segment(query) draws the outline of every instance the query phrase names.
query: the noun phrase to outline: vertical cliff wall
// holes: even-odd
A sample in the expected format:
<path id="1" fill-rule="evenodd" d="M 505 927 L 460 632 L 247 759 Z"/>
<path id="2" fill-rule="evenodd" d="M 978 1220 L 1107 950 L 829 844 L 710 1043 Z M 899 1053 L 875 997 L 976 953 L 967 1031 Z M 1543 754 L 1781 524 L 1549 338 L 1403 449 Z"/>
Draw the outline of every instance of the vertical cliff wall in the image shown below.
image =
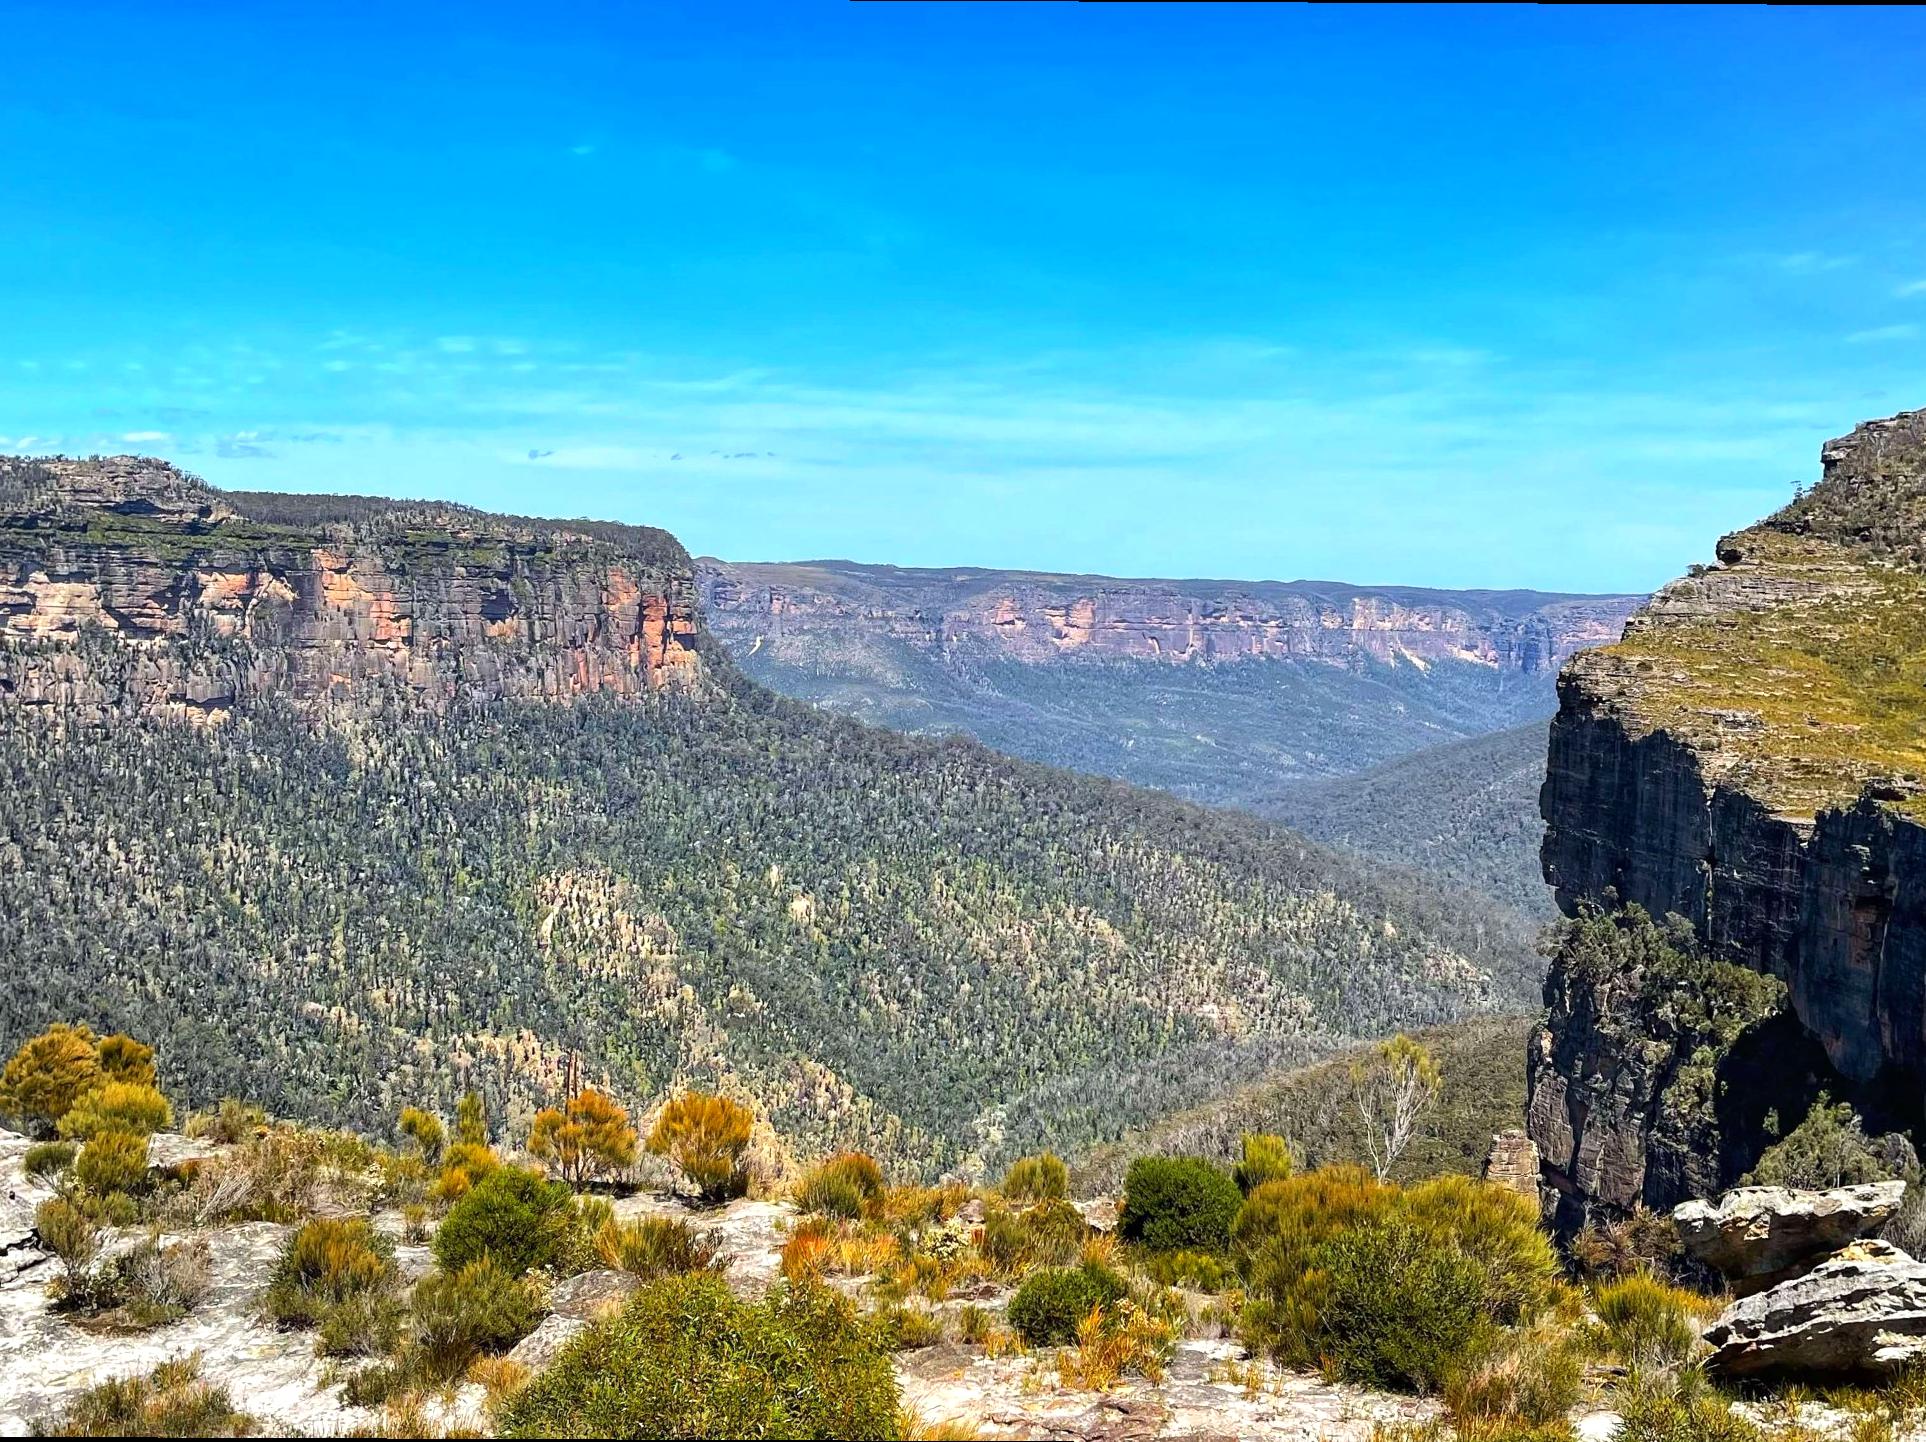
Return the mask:
<path id="1" fill-rule="evenodd" d="M 413 505 L 364 498 L 224 496 L 158 461 L 117 458 L 91 461 L 0 462 L 0 701 L 69 718 L 125 711 L 216 718 L 250 696 L 271 693 L 298 701 L 434 707 L 501 696 L 560 698 L 597 692 L 633 694 L 697 676 L 697 617 L 692 567 L 678 544 L 663 531 L 592 523 L 532 522 L 443 505 Z"/>
<path id="2" fill-rule="evenodd" d="M 1919 1125 L 1926 1093 L 1926 570 L 1926 411 L 1868 423 L 1823 448 L 1823 479 L 1782 512 L 1719 543 L 1716 564 L 1670 585 L 1631 622 L 1620 644 L 1578 654 L 1562 673 L 1542 795 L 1544 872 L 1566 914 L 1631 905 L 1685 918 L 1709 957 L 1776 979 L 1784 997 L 1698 1063 L 1710 1068 L 1683 1159 L 1668 1160 L 1662 1115 L 1684 1105 L 1672 1092 L 1682 1043 L 1630 1000 L 1638 978 L 1590 976 L 1561 954 L 1546 988 L 1550 1015 L 1531 1045 L 1531 1129 L 1568 1222 L 1602 1206 L 1664 1205 L 1732 1183 L 1767 1141 L 1763 1113 L 1783 1108 L 1789 1125 L 1821 1086 L 1854 1098 L 1886 1124 Z M 1753 1122 L 1729 1112 L 1739 1086 L 1749 1089 Z"/>

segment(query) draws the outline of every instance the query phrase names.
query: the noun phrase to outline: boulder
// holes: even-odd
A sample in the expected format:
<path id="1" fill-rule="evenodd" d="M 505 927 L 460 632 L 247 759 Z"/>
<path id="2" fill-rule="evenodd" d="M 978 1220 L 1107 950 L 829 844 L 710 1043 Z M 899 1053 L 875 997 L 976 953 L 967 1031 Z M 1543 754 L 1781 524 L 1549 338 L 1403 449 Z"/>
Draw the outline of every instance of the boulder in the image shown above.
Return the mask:
<path id="1" fill-rule="evenodd" d="M 619 1309 L 628 1296 L 641 1286 L 641 1280 L 633 1273 L 608 1269 L 596 1269 L 568 1277 L 556 1283 L 549 1295 L 550 1315 L 586 1321 L 592 1321 Z"/>
<path id="2" fill-rule="evenodd" d="M 1672 1217 L 1682 1243 L 1690 1255 L 1740 1284 L 1740 1290 L 1755 1290 L 1783 1279 L 1802 1265 L 1837 1250 L 1874 1230 L 1898 1212 L 1907 1184 L 1898 1180 L 1814 1191 L 1769 1187 L 1737 1188 L 1715 1202 L 1691 1201 L 1674 1208 Z"/>
<path id="3" fill-rule="evenodd" d="M 1734 1302 L 1704 1334 L 1713 1349 L 1710 1365 L 1728 1376 L 1744 1376 L 1775 1372 L 1853 1374 L 1890 1372 L 1926 1355 L 1926 1266 L 1887 1242 L 1871 1239 L 1855 1242 L 1796 1277 Z"/>
<path id="4" fill-rule="evenodd" d="M 558 1315 L 551 1315 L 507 1353 L 507 1360 L 528 1367 L 531 1372 L 539 1372 L 552 1363 L 570 1343 L 587 1330 L 590 1324 L 582 1318 Z"/>

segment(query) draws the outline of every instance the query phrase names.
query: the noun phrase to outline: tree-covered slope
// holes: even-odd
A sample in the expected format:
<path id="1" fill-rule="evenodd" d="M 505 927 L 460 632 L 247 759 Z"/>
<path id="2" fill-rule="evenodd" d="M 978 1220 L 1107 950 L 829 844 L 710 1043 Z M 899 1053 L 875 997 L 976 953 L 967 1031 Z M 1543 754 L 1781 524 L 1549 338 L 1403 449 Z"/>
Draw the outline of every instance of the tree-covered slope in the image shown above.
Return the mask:
<path id="1" fill-rule="evenodd" d="M 289 1113 L 373 1125 L 400 1105 L 478 1085 L 512 1118 L 555 1096 L 572 1064 L 642 1106 L 679 1081 L 718 1083 L 752 1097 L 803 1146 L 856 1142 L 929 1170 L 1098 1140 L 1275 1065 L 1357 1037 L 1515 1004 L 1536 987 L 1536 962 L 1519 928 L 1409 876 L 1381 875 L 1263 822 L 999 756 L 974 743 L 898 737 L 781 700 L 740 676 L 706 636 L 673 672 L 609 630 L 648 612 L 610 578 L 589 586 L 568 551 L 550 560 L 560 596 L 583 597 L 581 650 L 605 667 L 631 657 L 639 682 L 535 699 L 459 689 L 475 660 L 460 642 L 435 642 L 430 671 L 394 648 L 428 646 L 414 614 L 459 637 L 475 572 L 503 576 L 501 595 L 549 606 L 512 553 L 438 575 L 433 556 L 411 556 L 408 571 L 348 556 L 317 580 L 295 559 L 223 562 L 259 589 L 287 574 L 293 614 L 327 659 L 369 643 L 402 657 L 315 702 L 242 689 L 217 719 L 190 721 L 116 702 L 158 657 L 191 676 L 212 651 L 245 676 L 273 676 L 275 639 L 207 631 L 199 612 L 160 615 L 138 643 L 98 622 L 6 634 L 4 650 L 54 676 L 90 678 L 85 712 L 16 697 L 0 707 L 0 1045 L 59 1017 L 136 1030 L 159 1044 L 183 1101 L 254 1095 Z M 546 612 L 489 621 L 536 667 Z M 178 541 L 201 576 L 224 522 Z M 96 565 L 107 597 L 117 556 L 93 542 L 70 565 Z M 29 620 L 56 614 L 31 587 Z M 342 575 L 389 588 L 346 593 Z"/>
<path id="2" fill-rule="evenodd" d="M 1555 914 L 1550 891 L 1542 879 L 1539 854 L 1544 828 L 1537 811 L 1547 749 L 1547 724 L 1537 722 L 1431 747 L 1355 775 L 1293 786 L 1253 803 L 1253 809 L 1328 845 L 1407 866 L 1486 895 L 1533 919 L 1548 920 Z"/>

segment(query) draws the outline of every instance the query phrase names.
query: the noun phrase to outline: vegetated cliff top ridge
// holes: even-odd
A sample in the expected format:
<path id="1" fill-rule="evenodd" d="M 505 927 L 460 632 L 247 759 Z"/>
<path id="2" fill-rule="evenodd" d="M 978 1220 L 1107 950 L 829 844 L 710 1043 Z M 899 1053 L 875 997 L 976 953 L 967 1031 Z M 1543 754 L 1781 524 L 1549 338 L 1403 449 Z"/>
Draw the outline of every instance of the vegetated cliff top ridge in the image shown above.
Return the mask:
<path id="1" fill-rule="evenodd" d="M 0 1001 L 0 1043 L 72 1017 L 154 1036 L 183 1098 L 254 1095 L 286 1113 L 372 1126 L 405 1101 L 482 1087 L 499 1114 L 525 1117 L 576 1074 L 643 1105 L 685 1080 L 744 1095 L 800 1146 L 860 1145 L 919 1169 L 990 1164 L 1041 1145 L 1078 1146 L 1352 1038 L 1515 1006 L 1537 969 L 1522 927 L 1422 880 L 1332 854 L 1276 826 L 1000 756 L 970 742 L 893 736 L 780 699 L 745 678 L 702 631 L 687 557 L 658 530 L 499 518 L 434 504 L 215 493 L 154 462 L 13 462 L 0 510 L 0 953 L 19 960 Z"/>
<path id="2" fill-rule="evenodd" d="M 1863 795 L 1926 815 L 1926 533 L 1926 410 L 1863 424 L 1822 450 L 1823 479 L 1771 518 L 1720 540 L 1717 565 L 1668 585 L 1629 626 L 1621 643 L 1580 656 L 1566 682 L 1620 719 L 1633 736 L 1663 731 L 1690 745 L 1707 779 L 1748 793 L 1788 820 L 1808 822 L 1823 809 L 1851 806 Z"/>
<path id="3" fill-rule="evenodd" d="M 1565 935 L 1547 984 L 1550 1019 L 1531 1044 L 1530 1127 L 1569 1226 L 1598 1208 L 1663 1207 L 1737 1183 L 1781 1129 L 1794 1127 L 1824 1093 L 1857 1107 L 1869 1130 L 1926 1133 L 1926 722 L 1926 410 L 1865 423 L 1823 447 L 1821 481 L 1772 516 L 1717 543 L 1717 562 L 1665 587 L 1616 645 L 1582 653 L 1564 668 L 1541 797 L 1544 872 L 1568 915 L 1599 910 Z M 1684 918 L 1687 930 L 1655 929 L 1632 911 Z"/>

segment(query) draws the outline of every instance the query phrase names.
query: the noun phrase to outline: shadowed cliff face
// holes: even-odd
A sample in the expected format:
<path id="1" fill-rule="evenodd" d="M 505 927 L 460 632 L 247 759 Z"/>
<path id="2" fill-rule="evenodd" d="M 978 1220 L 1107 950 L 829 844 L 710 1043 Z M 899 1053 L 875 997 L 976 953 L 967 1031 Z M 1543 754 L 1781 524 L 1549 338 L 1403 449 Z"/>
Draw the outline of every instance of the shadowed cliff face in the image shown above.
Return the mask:
<path id="1" fill-rule="evenodd" d="M 695 594 L 687 558 L 667 534 L 640 528 L 524 522 L 454 507 L 340 498 L 226 496 L 158 461 L 116 458 L 90 461 L 0 462 L 0 697 L 69 717 L 125 712 L 218 719 L 246 696 L 270 692 L 299 700 L 442 707 L 459 700 L 635 693 L 697 675 Z"/>
<path id="2" fill-rule="evenodd" d="M 1562 674 L 1542 796 L 1545 871 L 1563 910 L 1628 903 L 1686 918 L 1713 955 L 1780 979 L 1797 1036 L 1822 1056 L 1785 1056 L 1787 1085 L 1809 1099 L 1814 1076 L 1919 1125 L 1926 1068 L 1926 718 L 1926 411 L 1869 423 L 1823 448 L 1824 479 L 1782 512 L 1719 543 L 1717 566 L 1669 585 L 1630 624 L 1622 643 L 1576 656 Z M 1652 1037 L 1637 1026 L 1607 1026 L 1604 993 L 1574 1000 L 1560 961 L 1546 992 L 1553 1014 L 1532 1050 L 1532 1128 L 1553 1185 L 1579 1199 L 1660 1206 L 1735 1181 L 1745 1147 L 1728 1147 L 1724 1162 L 1646 1174 L 1654 1128 L 1652 1097 L 1608 1084 Z M 1621 1157 L 1612 1184 L 1590 1158 Z M 1776 1069 L 1762 1067 L 1754 1085 L 1771 1090 Z"/>

